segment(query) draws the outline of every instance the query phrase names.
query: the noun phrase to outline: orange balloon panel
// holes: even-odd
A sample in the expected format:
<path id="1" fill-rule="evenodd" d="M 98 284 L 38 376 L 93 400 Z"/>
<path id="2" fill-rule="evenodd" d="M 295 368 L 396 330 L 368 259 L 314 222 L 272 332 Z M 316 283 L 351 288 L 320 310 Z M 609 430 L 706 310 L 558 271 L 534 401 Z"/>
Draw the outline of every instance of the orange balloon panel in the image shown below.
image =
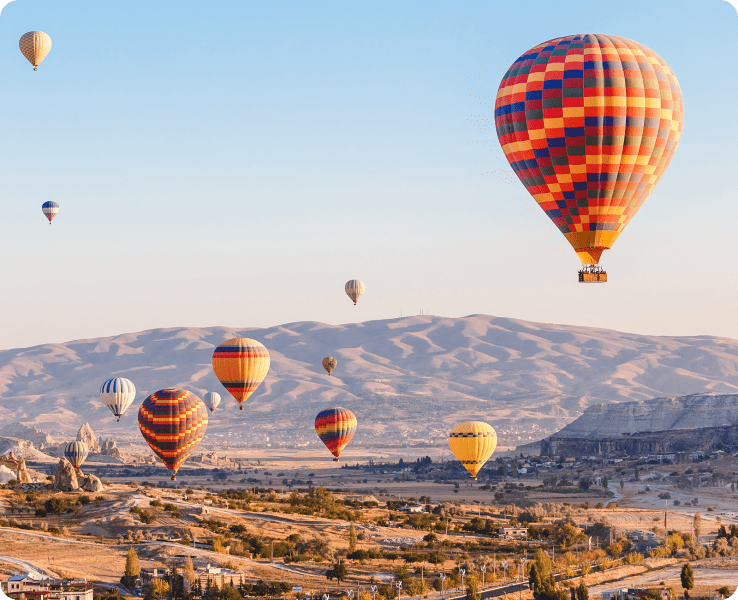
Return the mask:
<path id="1" fill-rule="evenodd" d="M 522 183 L 571 244 L 583 264 L 597 264 L 603 251 L 609 249 L 652 191 L 666 170 L 678 145 L 683 125 L 683 100 L 677 79 L 665 61 L 647 47 L 625 38 L 595 34 L 562 37 L 537 45 L 519 57 L 506 73 L 498 90 L 495 106 L 495 127 L 505 156 Z"/>
<path id="2" fill-rule="evenodd" d="M 222 384 L 240 404 L 249 398 L 258 387 L 267 375 L 270 364 L 270 356 L 268 351 L 260 342 L 247 338 L 233 338 L 220 345 L 213 354 L 212 359 L 213 370 Z"/>

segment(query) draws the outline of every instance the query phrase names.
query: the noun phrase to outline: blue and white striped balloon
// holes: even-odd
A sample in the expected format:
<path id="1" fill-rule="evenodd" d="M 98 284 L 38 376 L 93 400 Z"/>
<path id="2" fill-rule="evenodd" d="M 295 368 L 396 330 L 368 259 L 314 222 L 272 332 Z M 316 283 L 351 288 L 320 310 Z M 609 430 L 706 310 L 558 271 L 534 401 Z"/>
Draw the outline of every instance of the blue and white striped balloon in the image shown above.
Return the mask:
<path id="1" fill-rule="evenodd" d="M 214 412 L 215 408 L 219 405 L 221 401 L 221 395 L 215 392 L 208 392 L 204 395 L 203 399 L 206 405 L 209 409 L 211 413 Z"/>
<path id="2" fill-rule="evenodd" d="M 88 456 L 89 451 L 87 445 L 81 441 L 75 441 L 67 444 L 64 450 L 64 455 L 76 470 L 78 470 Z"/>
<path id="3" fill-rule="evenodd" d="M 101 386 L 100 393 L 103 402 L 120 421 L 120 417 L 134 401 L 136 394 L 136 389 L 134 384 L 129 380 L 125 378 L 113 378 L 108 380 Z"/>
<path id="4" fill-rule="evenodd" d="M 42 211 L 49 221 L 50 225 L 52 220 L 59 211 L 59 204 L 53 201 L 46 201 L 42 206 Z"/>

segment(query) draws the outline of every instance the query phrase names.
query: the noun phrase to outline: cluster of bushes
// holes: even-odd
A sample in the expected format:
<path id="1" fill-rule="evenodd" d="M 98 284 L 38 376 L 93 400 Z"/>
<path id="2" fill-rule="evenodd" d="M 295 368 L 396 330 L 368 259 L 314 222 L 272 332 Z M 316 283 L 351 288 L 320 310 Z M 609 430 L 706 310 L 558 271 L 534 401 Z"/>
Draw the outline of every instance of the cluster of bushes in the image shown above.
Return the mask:
<path id="1" fill-rule="evenodd" d="M 136 506 L 130 508 L 130 512 L 137 515 L 143 524 L 150 524 L 156 521 L 156 516 L 151 512 Z"/>

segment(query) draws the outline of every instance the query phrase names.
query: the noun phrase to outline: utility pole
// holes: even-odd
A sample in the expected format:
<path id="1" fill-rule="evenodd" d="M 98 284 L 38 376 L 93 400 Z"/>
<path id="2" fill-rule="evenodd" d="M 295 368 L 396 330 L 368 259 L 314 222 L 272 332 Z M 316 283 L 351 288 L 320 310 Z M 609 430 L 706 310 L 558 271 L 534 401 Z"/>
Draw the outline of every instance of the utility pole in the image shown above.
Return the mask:
<path id="1" fill-rule="evenodd" d="M 439 576 L 440 580 L 441 578 L 442 584 L 441 596 L 443 599 L 444 593 L 444 587 L 446 576 L 446 574 L 442 572 Z"/>
<path id="2" fill-rule="evenodd" d="M 481 565 L 480 570 L 482 574 L 482 590 L 484 590 L 485 584 L 485 575 L 487 566 L 488 565 L 485 564 Z"/>

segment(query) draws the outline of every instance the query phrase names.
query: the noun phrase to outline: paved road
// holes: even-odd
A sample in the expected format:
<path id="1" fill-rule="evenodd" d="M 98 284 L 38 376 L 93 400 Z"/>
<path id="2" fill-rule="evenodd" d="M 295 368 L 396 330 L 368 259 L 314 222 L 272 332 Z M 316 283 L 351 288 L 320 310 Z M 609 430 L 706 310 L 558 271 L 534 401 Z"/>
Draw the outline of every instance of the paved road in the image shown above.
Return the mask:
<path id="1" fill-rule="evenodd" d="M 28 572 L 49 577 L 58 577 L 58 574 L 28 562 L 16 558 L 4 556 L 0 556 L 0 561 L 16 564 L 24 569 L 24 572 Z"/>

